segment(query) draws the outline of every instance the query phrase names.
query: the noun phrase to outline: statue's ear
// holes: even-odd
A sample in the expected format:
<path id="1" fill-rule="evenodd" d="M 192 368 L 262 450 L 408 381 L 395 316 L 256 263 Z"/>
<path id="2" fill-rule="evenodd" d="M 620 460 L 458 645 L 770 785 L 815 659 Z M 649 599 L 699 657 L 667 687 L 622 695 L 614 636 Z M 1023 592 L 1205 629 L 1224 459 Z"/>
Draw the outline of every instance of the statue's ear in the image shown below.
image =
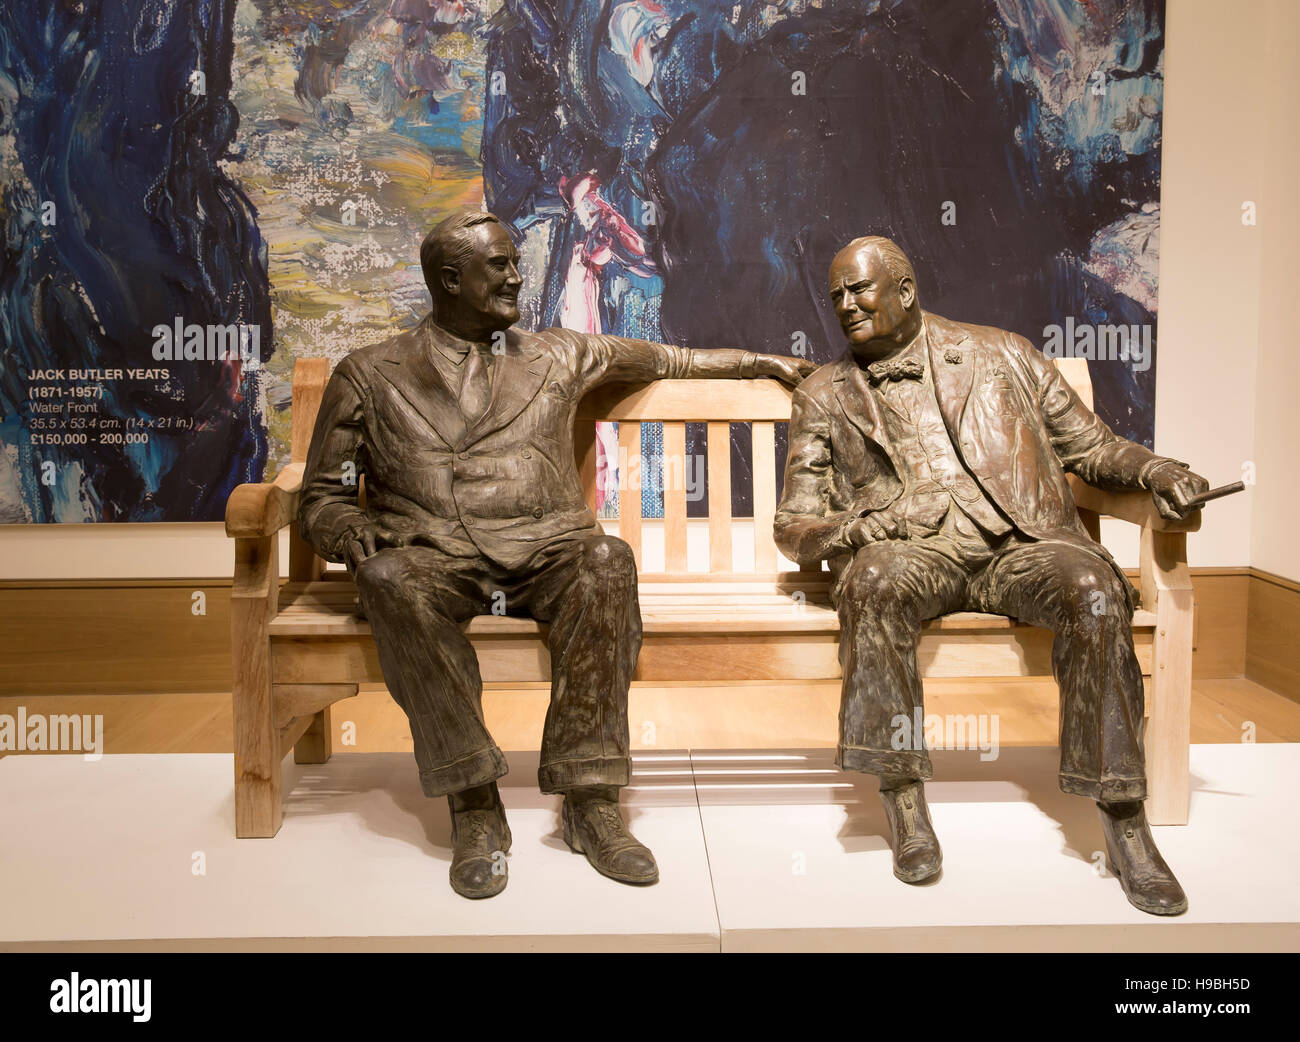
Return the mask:
<path id="1" fill-rule="evenodd" d="M 458 295 L 461 285 L 461 274 L 459 268 L 453 265 L 445 265 L 441 268 L 440 275 L 440 281 L 442 286 L 449 294 Z"/>
<path id="2" fill-rule="evenodd" d="M 910 277 L 904 276 L 899 285 L 899 293 L 900 301 L 906 310 L 910 310 L 916 301 L 915 287 L 913 281 Z"/>

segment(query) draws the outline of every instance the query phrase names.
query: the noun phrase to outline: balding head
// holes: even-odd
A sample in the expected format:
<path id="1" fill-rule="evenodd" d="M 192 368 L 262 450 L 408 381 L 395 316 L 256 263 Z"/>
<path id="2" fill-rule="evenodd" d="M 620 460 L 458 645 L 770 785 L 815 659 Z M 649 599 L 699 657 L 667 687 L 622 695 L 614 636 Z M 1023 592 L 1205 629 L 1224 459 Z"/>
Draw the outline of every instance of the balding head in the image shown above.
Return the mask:
<path id="1" fill-rule="evenodd" d="M 854 240 L 837 253 L 830 267 L 829 280 L 830 299 L 849 344 L 855 351 L 871 357 L 881 356 L 910 341 L 920 327 L 921 317 L 912 265 L 901 249 L 890 239 L 879 236 L 864 236 Z"/>
<path id="2" fill-rule="evenodd" d="M 880 259 L 887 271 L 893 276 L 896 286 L 901 286 L 904 279 L 911 280 L 915 294 L 916 279 L 912 264 L 900 247 L 892 240 L 883 236 L 862 236 L 853 240 L 838 252 L 831 265 L 832 276 L 837 264 L 864 250 L 873 251 Z"/>

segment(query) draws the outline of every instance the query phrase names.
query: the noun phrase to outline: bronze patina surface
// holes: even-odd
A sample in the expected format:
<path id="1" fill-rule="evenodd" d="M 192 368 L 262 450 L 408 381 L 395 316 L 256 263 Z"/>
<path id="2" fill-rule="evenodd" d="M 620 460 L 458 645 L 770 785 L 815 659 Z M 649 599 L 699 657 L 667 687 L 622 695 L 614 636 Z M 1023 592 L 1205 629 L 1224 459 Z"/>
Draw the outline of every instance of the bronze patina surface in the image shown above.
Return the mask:
<path id="1" fill-rule="evenodd" d="M 866 236 L 847 245 L 830 265 L 830 295 L 848 345 L 843 357 L 813 374 L 795 391 L 784 489 L 775 520 L 776 541 L 786 555 L 801 563 L 828 560 L 841 627 L 840 652 L 843 674 L 838 763 L 845 769 L 877 774 L 892 831 L 896 876 L 918 883 L 938 875 L 942 858 L 925 803 L 924 786 L 932 767 L 923 742 L 894 742 L 900 720 L 912 721 L 923 703 L 915 650 L 922 622 L 956 610 L 1001 613 L 1054 632 L 1053 665 L 1061 696 L 1060 788 L 1097 801 L 1111 861 L 1132 904 L 1154 914 L 1179 914 L 1187 898 L 1156 848 L 1144 817 L 1143 688 L 1130 630 L 1135 594 L 1117 563 L 1082 527 L 1065 473 L 1109 490 L 1149 489 L 1162 517 L 1185 517 L 1208 484 L 1184 465 L 1117 436 L 1079 399 L 1055 366 L 1021 337 L 1006 331 L 949 320 L 921 309 L 912 266 L 896 243 Z"/>
<path id="2" fill-rule="evenodd" d="M 419 254 L 435 307 L 417 327 L 343 358 L 327 385 L 307 460 L 300 520 L 302 534 L 323 558 L 346 562 L 358 585 L 360 603 L 371 624 L 387 686 L 409 718 L 423 791 L 450 798 L 453 824 L 452 886 L 467 897 L 489 897 L 504 888 L 510 835 L 496 785 L 507 764 L 483 723 L 479 663 L 460 625 L 475 615 L 507 614 L 548 622 L 552 681 L 538 772 L 541 791 L 564 794 L 563 835 L 601 873 L 627 883 L 652 883 L 659 877 L 654 857 L 627 830 L 618 806 L 619 788 L 630 781 L 627 693 L 642 639 L 636 570 L 630 546 L 603 533 L 584 496 L 573 454 L 574 415 L 583 396 L 602 382 L 641 382 L 664 378 L 774 377 L 794 386 L 814 366 L 809 362 L 732 350 L 694 351 L 658 343 L 558 329 L 518 330 L 519 257 L 507 230 L 490 214 L 464 210 L 430 231 Z M 364 475 L 365 508 L 356 495 Z"/>

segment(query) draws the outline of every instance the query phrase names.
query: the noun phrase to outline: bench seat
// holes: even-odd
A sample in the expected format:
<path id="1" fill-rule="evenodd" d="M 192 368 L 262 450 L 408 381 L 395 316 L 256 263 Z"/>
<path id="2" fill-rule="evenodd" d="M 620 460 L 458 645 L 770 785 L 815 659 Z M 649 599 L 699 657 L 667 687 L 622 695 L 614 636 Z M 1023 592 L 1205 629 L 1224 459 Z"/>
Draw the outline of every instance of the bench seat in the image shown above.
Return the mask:
<path id="1" fill-rule="evenodd" d="M 818 679 L 839 678 L 837 614 L 829 603 L 826 581 L 796 571 L 765 580 L 755 577 L 697 582 L 643 580 L 639 586 L 644 642 L 635 677 L 636 681 Z M 341 571 L 316 581 L 286 583 L 281 589 L 278 611 L 268 628 L 272 642 L 272 676 L 275 684 L 383 682 L 368 622 L 357 613 L 355 585 Z M 918 654 L 925 676 L 1005 676 L 1050 674 L 1050 633 L 999 615 L 959 611 L 931 621 L 924 628 Z M 483 615 L 462 625 L 477 650 L 483 680 L 507 682 L 549 680 L 544 625 L 528 618 Z M 1139 609 L 1134 616 L 1135 646 L 1144 675 L 1150 675 L 1155 613 Z"/>

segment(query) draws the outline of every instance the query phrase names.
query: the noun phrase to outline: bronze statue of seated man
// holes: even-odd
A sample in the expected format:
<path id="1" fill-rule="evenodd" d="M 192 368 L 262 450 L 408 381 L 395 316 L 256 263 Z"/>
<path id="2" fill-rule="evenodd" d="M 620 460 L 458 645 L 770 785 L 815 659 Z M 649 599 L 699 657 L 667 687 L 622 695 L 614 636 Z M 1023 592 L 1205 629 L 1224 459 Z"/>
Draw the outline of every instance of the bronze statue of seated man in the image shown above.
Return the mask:
<path id="1" fill-rule="evenodd" d="M 344 357 L 327 385 L 307 460 L 300 518 L 301 534 L 327 560 L 347 562 L 374 635 L 386 684 L 409 718 L 422 789 L 429 796 L 449 796 L 453 827 L 452 888 L 466 897 L 489 897 L 504 889 L 511 837 L 495 780 L 507 773 L 506 759 L 484 726 L 478 660 L 461 624 L 480 613 L 527 616 L 547 623 L 552 679 L 538 774 L 542 792 L 563 794 L 563 838 L 602 874 L 630 884 L 655 883 L 659 873 L 653 854 L 629 833 L 618 807 L 619 790 L 630 778 L 627 694 L 642 640 L 635 562 L 629 545 L 604 533 L 585 499 L 572 452 L 575 414 L 583 395 L 602 382 L 643 382 L 663 378 L 771 377 L 796 385 L 812 363 L 733 350 L 694 351 L 651 342 L 553 328 L 536 333 L 518 329 L 519 255 L 503 224 L 486 212 L 462 211 L 439 223 L 423 241 L 419 258 L 435 306 L 416 328 Z M 365 507 L 358 505 L 358 477 L 365 478 Z"/>
<path id="2" fill-rule="evenodd" d="M 1186 896 L 1155 846 L 1144 815 L 1143 686 L 1130 632 L 1135 593 L 1118 565 L 1081 525 L 1065 472 L 1106 489 L 1149 489 L 1162 517 L 1184 517 L 1207 482 L 1181 464 L 1115 435 L 1078 397 L 1055 366 L 1021 337 L 999 329 L 956 322 L 921 310 L 912 265 L 894 242 L 867 236 L 847 245 L 831 263 L 829 293 L 849 347 L 840 359 L 814 373 L 795 391 L 783 495 L 775 520 L 777 544 L 800 564 L 828 560 L 841 627 L 840 652 L 843 674 L 838 765 L 878 775 L 891 831 L 895 875 L 914 884 L 938 875 L 942 856 L 923 794 L 932 763 L 924 747 L 891 741 L 900 719 L 911 721 L 923 707 L 915 648 L 923 621 L 961 609 L 1004 614 L 1054 632 L 1053 667 L 1060 689 L 1060 789 L 1097 801 L 1111 865 L 1131 903 L 1150 914 L 1174 915 L 1186 911 Z"/>

